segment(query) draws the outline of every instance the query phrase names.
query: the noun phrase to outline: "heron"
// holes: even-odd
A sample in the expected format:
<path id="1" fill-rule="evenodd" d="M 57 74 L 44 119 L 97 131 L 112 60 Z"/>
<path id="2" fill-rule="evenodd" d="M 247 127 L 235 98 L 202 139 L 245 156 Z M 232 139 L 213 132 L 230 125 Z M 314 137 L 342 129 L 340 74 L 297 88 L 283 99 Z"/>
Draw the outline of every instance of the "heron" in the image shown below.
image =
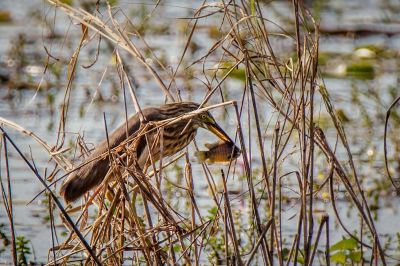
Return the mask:
<path id="1" fill-rule="evenodd" d="M 141 123 L 140 114 L 148 122 L 157 122 L 173 118 L 177 118 L 188 113 L 199 109 L 200 105 L 193 102 L 168 103 L 159 107 L 152 107 L 146 108 L 132 116 L 128 119 L 127 124 L 123 124 L 115 130 L 104 140 L 96 146 L 94 150 L 75 171 L 73 171 L 63 183 L 60 190 L 60 194 L 64 197 L 65 202 L 69 203 L 78 199 L 87 192 L 101 184 L 105 178 L 110 168 L 110 156 L 104 156 L 109 150 L 116 147 L 139 130 Z M 160 145 L 154 145 L 150 148 L 148 143 L 152 143 L 157 134 L 157 130 L 153 130 L 148 133 L 148 139 L 141 137 L 136 147 L 136 153 L 138 166 L 143 169 L 149 164 L 149 156 L 151 150 L 151 158 L 155 161 L 159 160 L 161 156 L 166 157 L 172 156 L 182 150 L 195 138 L 198 128 L 203 128 L 210 131 L 223 141 L 231 143 L 233 148 L 239 150 L 227 134 L 217 123 L 209 111 L 204 111 L 194 116 L 178 120 L 177 122 L 165 125 L 162 131 L 163 145 L 161 153 Z"/>

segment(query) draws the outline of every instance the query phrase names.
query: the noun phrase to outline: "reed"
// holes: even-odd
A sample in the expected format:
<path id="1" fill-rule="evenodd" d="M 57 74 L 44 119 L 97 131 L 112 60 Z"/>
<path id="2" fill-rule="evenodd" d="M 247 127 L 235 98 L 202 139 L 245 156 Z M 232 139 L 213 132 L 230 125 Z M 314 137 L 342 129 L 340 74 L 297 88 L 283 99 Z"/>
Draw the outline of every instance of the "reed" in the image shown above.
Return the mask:
<path id="1" fill-rule="evenodd" d="M 339 225 L 348 239 L 356 240 L 355 250 L 361 250 L 364 262 L 386 265 L 386 254 L 377 231 L 344 128 L 325 85 L 318 66 L 319 44 L 319 26 L 305 7 L 298 0 L 293 0 L 292 27 L 284 29 L 263 15 L 262 4 L 257 1 L 226 1 L 202 4 L 186 21 L 188 30 L 183 51 L 175 68 L 170 72 L 158 58 L 123 11 L 108 4 L 98 13 L 74 7 L 57 0 L 48 0 L 49 4 L 68 15 L 73 21 L 82 25 L 83 33 L 68 66 L 67 82 L 57 134 L 58 138 L 53 147 L 28 130 L 0 117 L 0 123 L 13 128 L 29 136 L 42 145 L 56 165 L 52 179 L 47 181 L 23 154 L 19 152 L 48 193 L 53 245 L 49 250 L 48 265 L 64 265 L 71 263 L 115 265 L 130 264 L 164 264 L 295 265 L 316 265 L 316 261 L 330 266 L 332 255 L 329 230 L 333 223 Z M 127 95 L 130 95 L 136 111 L 140 113 L 143 104 L 136 94 L 126 60 L 135 60 L 152 78 L 167 101 L 178 101 L 181 95 L 174 89 L 184 66 L 203 75 L 203 83 L 206 89 L 201 108 L 182 117 L 156 123 L 143 123 L 139 131 L 117 147 L 106 152 L 113 162 L 109 172 L 101 185 L 72 206 L 64 207 L 57 196 L 56 183 L 73 170 L 72 164 L 66 155 L 65 126 L 69 122 L 68 111 L 80 53 L 88 43 L 102 40 L 111 45 L 116 61 L 127 120 Z M 135 152 L 139 137 L 155 131 L 161 133 L 164 126 L 209 109 L 228 110 L 235 123 L 235 140 L 240 146 L 242 154 L 239 161 L 233 161 L 216 174 L 207 164 L 201 165 L 201 174 L 194 174 L 189 152 L 185 150 L 174 158 L 163 158 L 146 169 L 137 168 Z M 187 62 L 186 56 L 195 35 L 202 30 L 199 24 L 208 18 L 219 23 L 220 36 L 199 59 Z M 346 191 L 361 220 L 358 233 L 351 232 L 337 210 L 335 184 Z M 198 201 L 196 184 L 199 177 L 206 180 L 213 204 L 207 212 Z M 292 235 L 284 232 L 290 222 L 282 216 L 289 197 L 295 200 L 296 224 Z M 323 106 L 333 127 L 328 134 L 336 137 L 336 143 L 318 124 L 318 111 Z M 328 211 L 321 215 L 315 212 L 316 198 L 322 191 L 329 191 Z M 4 204 L 12 226 L 12 202 L 10 188 L 10 179 L 7 174 L 8 190 L 2 187 Z M 231 97 L 229 82 L 233 77 L 241 80 L 240 97 Z M 3 130 L 2 141 L 5 157 L 10 143 L 16 150 L 20 149 Z M 229 191 L 234 182 L 240 182 L 239 171 L 245 187 L 236 197 Z M 279 53 L 276 42 L 292 44 L 294 54 Z M 68 232 L 62 243 L 56 244 L 60 230 L 56 230 L 56 223 L 62 223 Z M 316 174 L 322 167 L 327 174 L 323 182 L 316 181 Z M 235 210 L 238 201 L 249 209 L 249 214 Z M 104 113 L 104 134 L 108 139 L 107 117 Z M 15 240 L 13 236 L 13 257 L 16 262 Z M 178 193 L 182 195 L 178 201 L 173 197 Z M 169 179 L 172 171 L 177 179 Z M 182 164 L 184 170 L 175 169 Z M 266 131 L 272 138 L 265 138 Z"/>

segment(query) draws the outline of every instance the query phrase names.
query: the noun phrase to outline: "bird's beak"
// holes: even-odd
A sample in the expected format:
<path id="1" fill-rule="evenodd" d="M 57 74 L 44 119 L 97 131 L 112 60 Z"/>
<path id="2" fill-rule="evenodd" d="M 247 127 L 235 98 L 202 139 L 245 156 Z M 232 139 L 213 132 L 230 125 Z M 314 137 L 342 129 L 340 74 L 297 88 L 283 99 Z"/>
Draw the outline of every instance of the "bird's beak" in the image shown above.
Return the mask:
<path id="1" fill-rule="evenodd" d="M 225 132 L 218 124 L 214 123 L 212 124 L 207 124 L 207 128 L 219 138 L 224 141 L 227 142 L 233 143 L 233 142 Z"/>

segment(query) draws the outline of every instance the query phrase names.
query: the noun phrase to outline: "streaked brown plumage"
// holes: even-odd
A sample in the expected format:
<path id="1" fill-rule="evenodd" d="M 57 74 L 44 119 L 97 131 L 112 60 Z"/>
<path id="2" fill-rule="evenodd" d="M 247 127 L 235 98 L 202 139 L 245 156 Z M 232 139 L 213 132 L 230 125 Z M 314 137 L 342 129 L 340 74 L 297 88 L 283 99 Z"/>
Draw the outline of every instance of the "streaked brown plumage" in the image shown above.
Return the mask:
<path id="1" fill-rule="evenodd" d="M 109 169 L 109 157 L 100 155 L 106 154 L 108 150 L 107 140 L 104 140 L 96 147 L 94 151 L 83 163 L 93 161 L 83 166 L 76 171 L 70 174 L 60 189 L 60 193 L 66 202 L 72 202 L 79 198 L 87 192 L 101 183 L 105 177 Z M 164 127 L 163 140 L 163 157 L 171 156 L 186 147 L 194 138 L 199 127 L 206 128 L 215 134 L 222 140 L 233 143 L 232 141 L 222 129 L 217 124 L 209 112 L 204 112 L 192 118 L 188 126 L 188 119 L 183 120 L 168 126 Z M 174 118 L 198 109 L 199 104 L 191 102 L 184 102 L 182 103 L 167 104 L 158 108 L 150 107 L 142 110 L 143 114 L 147 121 L 161 121 L 167 119 Z M 123 124 L 109 135 L 109 145 L 111 149 L 115 148 L 126 139 L 126 124 Z M 137 148 L 138 165 L 143 168 L 148 160 L 149 152 L 145 138 L 140 138 Z M 132 135 L 139 129 L 140 125 L 139 115 L 135 113 L 128 121 L 128 136 Z M 160 156 L 160 145 L 154 145 L 151 155 L 154 160 L 158 160 Z M 154 130 L 149 136 L 149 143 L 153 143 L 156 134 Z M 92 160 L 100 156 L 102 157 L 100 159 Z"/>

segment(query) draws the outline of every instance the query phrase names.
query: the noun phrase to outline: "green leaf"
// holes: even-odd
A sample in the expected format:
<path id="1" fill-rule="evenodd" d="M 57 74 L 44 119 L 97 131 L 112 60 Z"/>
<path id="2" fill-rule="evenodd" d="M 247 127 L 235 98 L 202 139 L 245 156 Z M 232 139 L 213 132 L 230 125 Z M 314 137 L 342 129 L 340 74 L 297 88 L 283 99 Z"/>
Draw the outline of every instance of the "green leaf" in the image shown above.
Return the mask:
<path id="1" fill-rule="evenodd" d="M 216 216 L 218 212 L 218 208 L 216 207 L 211 208 L 213 209 L 208 210 L 208 213 L 213 216 Z"/>
<path id="2" fill-rule="evenodd" d="M 291 251 L 287 248 L 283 248 L 281 254 L 282 252 L 282 256 L 284 260 L 287 260 L 288 258 L 288 256 L 290 252 Z"/>
<path id="3" fill-rule="evenodd" d="M 344 239 L 338 242 L 332 246 L 331 245 L 330 251 L 345 250 L 352 250 L 357 248 L 357 241 L 351 238 L 349 239 Z"/>
<path id="4" fill-rule="evenodd" d="M 231 68 L 235 65 L 234 64 L 227 62 L 226 62 L 219 64 L 218 69 L 218 71 L 219 75 L 224 76 L 228 73 L 229 73 L 229 77 L 232 78 L 242 81 L 245 81 L 246 79 L 246 72 L 244 68 L 236 67 L 233 69 Z"/>
<path id="5" fill-rule="evenodd" d="M 361 251 L 352 251 L 354 252 L 350 252 L 350 255 L 349 253 L 348 258 L 350 258 L 352 262 L 357 262 L 355 263 L 361 262 L 362 256 Z"/>
<path id="6" fill-rule="evenodd" d="M 244 69 L 240 68 L 236 69 L 234 69 L 229 75 L 229 77 L 242 81 L 245 81 L 246 79 L 246 73 Z"/>
<path id="7" fill-rule="evenodd" d="M 255 9 L 255 2 L 256 1 L 252 0 L 250 2 L 251 15 L 254 16 L 255 16 L 255 12 L 256 14 Z"/>
<path id="8" fill-rule="evenodd" d="M 342 264 L 345 264 L 346 262 L 346 256 L 344 252 L 345 251 L 340 251 L 330 256 L 331 263 L 332 262 L 338 263 Z"/>
<path id="9" fill-rule="evenodd" d="M 300 251 L 297 258 L 297 262 L 303 265 L 304 265 L 304 257 L 301 251 Z"/>
<path id="10" fill-rule="evenodd" d="M 174 253 L 175 252 L 180 252 L 181 250 L 181 246 L 180 245 L 177 245 L 173 246 Z"/>
<path id="11" fill-rule="evenodd" d="M 68 5 L 71 6 L 73 5 L 73 0 L 61 0 L 60 2 Z"/>
<path id="12" fill-rule="evenodd" d="M 299 256 L 297 259 L 297 263 L 304 265 L 304 258 Z"/>

